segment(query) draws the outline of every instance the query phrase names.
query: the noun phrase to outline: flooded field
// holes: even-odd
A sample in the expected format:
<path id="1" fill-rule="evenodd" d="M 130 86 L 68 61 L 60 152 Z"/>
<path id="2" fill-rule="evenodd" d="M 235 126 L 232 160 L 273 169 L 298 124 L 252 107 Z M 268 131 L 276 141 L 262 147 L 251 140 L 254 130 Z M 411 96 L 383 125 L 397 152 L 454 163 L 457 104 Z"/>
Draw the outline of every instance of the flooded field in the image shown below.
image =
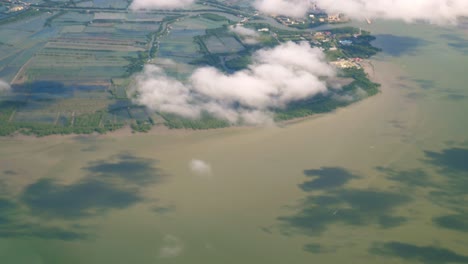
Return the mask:
<path id="1" fill-rule="evenodd" d="M 371 25 L 359 25 L 379 36 L 375 43 L 385 51 L 374 59 L 375 79 L 383 85 L 381 94 L 335 112 L 284 125 L 256 128 L 233 128 L 193 132 L 159 129 L 147 134 L 133 134 L 123 131 L 103 136 L 34 137 L 0 138 L 0 257 L 3 263 L 348 263 L 468 263 L 468 142 L 466 114 L 468 110 L 468 76 L 464 73 L 467 59 L 466 46 L 468 35 L 462 29 L 377 22 Z"/>

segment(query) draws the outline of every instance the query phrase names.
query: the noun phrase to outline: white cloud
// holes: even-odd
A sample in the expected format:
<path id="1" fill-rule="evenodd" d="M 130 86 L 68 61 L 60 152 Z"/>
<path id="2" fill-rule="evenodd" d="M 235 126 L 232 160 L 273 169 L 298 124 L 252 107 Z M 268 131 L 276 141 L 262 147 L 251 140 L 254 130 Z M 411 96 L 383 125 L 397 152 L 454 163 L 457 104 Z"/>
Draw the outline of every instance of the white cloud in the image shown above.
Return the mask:
<path id="1" fill-rule="evenodd" d="M 229 27 L 230 31 L 231 31 L 239 35 L 242 39 L 244 43 L 249 44 L 255 44 L 259 43 L 259 40 L 260 34 L 256 31 L 252 29 L 243 27 L 244 26 L 238 25 L 234 25 L 236 26 L 231 26 Z"/>
<path id="2" fill-rule="evenodd" d="M 191 104 L 191 95 L 190 88 L 186 86 L 182 83 L 175 79 L 167 76 L 162 68 L 150 65 L 146 65 L 144 71 L 144 72 L 136 77 L 137 90 L 138 96 L 137 102 L 157 111 L 172 113 L 187 117 L 195 118 L 195 117 L 199 116 L 200 109 L 197 105 Z"/>
<path id="3" fill-rule="evenodd" d="M 195 2 L 195 0 L 134 0 L 130 6 L 130 8 L 134 10 L 145 9 L 171 9 L 184 8 L 189 6 Z"/>
<path id="4" fill-rule="evenodd" d="M 271 109 L 285 107 L 287 103 L 297 100 L 308 98 L 318 94 L 327 92 L 326 78 L 336 75 L 334 69 L 326 61 L 324 53 L 319 48 L 312 48 L 307 42 L 299 43 L 288 42 L 271 49 L 263 49 L 256 52 L 253 56 L 253 63 L 246 69 L 230 74 L 226 74 L 212 67 L 205 67 L 197 69 L 185 84 L 166 75 L 161 68 L 151 65 L 146 66 L 144 72 L 136 76 L 134 88 L 137 103 L 147 106 L 152 110 L 177 114 L 191 118 L 199 117 L 203 111 L 233 123 L 243 122 L 248 124 L 271 123 Z"/>
<path id="5" fill-rule="evenodd" d="M 6 82 L 0 79 L 0 92 L 9 91 L 11 88 L 11 86 Z"/>
<path id="6" fill-rule="evenodd" d="M 318 0 L 318 5 L 330 12 L 340 12 L 345 13 L 349 16 L 361 19 L 365 17 L 372 18 L 395 19 L 410 22 L 418 20 L 425 20 L 437 23 L 455 22 L 457 17 L 468 15 L 468 0 L 462 0 L 391 0 L 343 0 L 339 1 L 333 0 Z"/>
<path id="7" fill-rule="evenodd" d="M 172 235 L 166 235 L 163 240 L 163 244 L 159 249 L 159 257 L 162 258 L 173 258 L 178 256 L 182 254 L 184 247 L 180 239 Z"/>
<path id="8" fill-rule="evenodd" d="M 189 166 L 190 170 L 196 174 L 201 175 L 210 175 L 211 173 L 211 165 L 208 163 L 202 160 L 194 159 L 192 159 L 189 164 Z"/>
<path id="9" fill-rule="evenodd" d="M 303 17 L 306 13 L 312 6 L 312 1 L 308 0 L 256 0 L 254 3 L 254 7 L 263 12 L 274 15 L 282 15 L 294 17 Z"/>
<path id="10" fill-rule="evenodd" d="M 452 23 L 456 21 L 457 17 L 468 16 L 468 0 L 316 0 L 315 2 L 318 6 L 330 13 L 344 13 L 350 17 L 359 19 L 370 18 L 376 18 L 402 20 L 409 22 L 420 20 L 424 20 L 436 23 Z M 310 7 L 312 7 L 311 1 L 307 0 L 256 0 L 254 5 L 260 10 L 266 13 L 293 16 L 304 16 Z"/>

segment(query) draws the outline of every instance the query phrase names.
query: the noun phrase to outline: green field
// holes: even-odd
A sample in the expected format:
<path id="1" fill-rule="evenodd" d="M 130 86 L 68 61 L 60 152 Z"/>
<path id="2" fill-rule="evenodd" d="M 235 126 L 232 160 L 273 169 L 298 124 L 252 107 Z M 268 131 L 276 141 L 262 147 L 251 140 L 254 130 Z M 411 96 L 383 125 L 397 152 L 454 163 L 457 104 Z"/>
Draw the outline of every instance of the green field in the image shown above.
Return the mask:
<path id="1" fill-rule="evenodd" d="M 187 119 L 165 113 L 155 113 L 132 103 L 128 90 L 131 85 L 134 74 L 141 72 L 145 64 L 153 64 L 162 67 L 168 75 L 183 81 L 199 66 L 212 66 L 227 74 L 244 69 L 251 63 L 251 55 L 258 49 L 275 46 L 284 41 L 302 41 L 310 38 L 310 32 L 279 29 L 265 23 L 258 17 L 244 25 L 255 30 L 265 27 L 270 28 L 269 32 L 259 33 L 257 43 L 248 43 L 244 37 L 230 31 L 229 26 L 237 23 L 247 16 L 253 17 L 251 11 L 244 6 L 210 1 L 206 4 L 197 4 L 189 11 L 132 12 L 127 10 L 128 2 L 107 0 L 89 1 L 39 1 L 33 2 L 40 4 L 40 8 L 27 10 L 14 15 L 9 14 L 6 8 L 0 10 L 0 78 L 12 84 L 12 91 L 0 94 L 0 134 L 5 135 L 17 132 L 37 135 L 104 132 L 129 124 L 136 131 L 147 131 L 151 126 L 164 124 L 172 128 L 184 128 L 201 129 L 230 126 L 227 121 L 217 119 L 205 114 L 198 120 Z M 319 98 L 296 103 L 277 113 L 277 119 L 281 120 L 331 110 L 349 103 L 325 98 Z M 376 52 L 369 43 L 372 38 L 365 36 L 360 47 L 348 47 L 335 53 L 329 53 L 329 58 Z M 370 87 L 368 94 L 374 94 L 374 84 L 368 82 L 367 77 L 358 72 L 347 74 L 356 80 L 341 97 L 353 96 L 356 85 Z M 336 32 L 344 39 L 352 28 L 346 28 Z"/>

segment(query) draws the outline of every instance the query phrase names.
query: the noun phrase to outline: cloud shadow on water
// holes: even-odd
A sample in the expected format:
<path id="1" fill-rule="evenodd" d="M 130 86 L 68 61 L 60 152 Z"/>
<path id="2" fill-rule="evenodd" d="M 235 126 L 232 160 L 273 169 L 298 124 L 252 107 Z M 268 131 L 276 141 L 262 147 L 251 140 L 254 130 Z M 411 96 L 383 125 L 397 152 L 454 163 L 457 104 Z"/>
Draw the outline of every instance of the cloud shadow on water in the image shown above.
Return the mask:
<path id="1" fill-rule="evenodd" d="M 463 148 L 455 147 L 453 148 L 445 149 L 440 152 L 425 151 L 425 153 L 428 159 L 427 162 L 439 167 L 441 169 L 446 172 L 461 172 L 468 173 L 468 148 Z"/>
<path id="2" fill-rule="evenodd" d="M 305 170 L 304 173 L 307 177 L 308 176 L 314 179 L 313 180 L 305 182 L 299 185 L 302 190 L 306 191 L 310 191 L 316 189 L 328 189 L 333 188 L 340 187 L 346 184 L 350 180 L 355 178 L 359 178 L 359 177 L 341 168 L 333 167 L 324 167 L 317 170 Z"/>
<path id="3" fill-rule="evenodd" d="M 22 238 L 31 237 L 43 239 L 48 239 L 68 241 L 79 240 L 89 238 L 88 234 L 81 232 L 77 232 L 56 227 L 44 227 L 39 225 L 33 224 L 23 224 L 17 225 L 13 224 L 0 229 L 0 238 Z"/>
<path id="4" fill-rule="evenodd" d="M 439 36 L 444 39 L 449 41 L 447 45 L 464 54 L 464 55 L 468 55 L 468 40 L 467 40 L 463 38 L 458 34 L 443 34 Z"/>
<path id="5" fill-rule="evenodd" d="M 53 217 L 72 218 L 89 216 L 103 212 L 109 209 L 113 209 L 124 208 L 139 202 L 143 199 L 138 193 L 137 190 L 119 187 L 107 182 L 92 179 L 88 179 L 71 185 L 63 185 L 49 179 L 43 179 L 27 187 L 22 195 L 21 200 L 36 214 L 45 215 Z"/>
<path id="6" fill-rule="evenodd" d="M 304 251 L 311 252 L 309 253 L 314 253 L 316 254 L 325 252 L 323 246 L 318 243 L 310 243 L 304 246 Z"/>
<path id="7" fill-rule="evenodd" d="M 436 87 L 435 81 L 431 80 L 417 79 L 412 80 L 417 83 L 420 87 L 426 90 L 433 89 Z"/>
<path id="8" fill-rule="evenodd" d="M 9 176 L 13 176 L 17 175 L 17 172 L 16 172 L 12 170 L 5 170 L 4 169 L 3 174 Z"/>
<path id="9" fill-rule="evenodd" d="M 437 168 L 440 174 L 446 182 L 443 186 L 437 190 L 430 193 L 432 201 L 439 203 L 444 203 L 448 206 L 454 208 L 463 208 L 466 204 L 465 194 L 467 193 L 468 185 L 468 148 L 458 147 L 454 147 L 441 150 L 440 152 L 427 151 L 425 152 L 426 156 L 425 162 L 434 166 Z"/>
<path id="10" fill-rule="evenodd" d="M 468 232 L 468 214 L 464 213 L 460 213 L 462 214 L 454 214 L 441 216 L 433 218 L 433 224 L 434 222 L 437 226 L 457 231 L 464 232 Z"/>
<path id="11" fill-rule="evenodd" d="M 78 181 L 70 184 L 63 184 L 51 179 L 42 179 L 26 187 L 19 198 L 34 214 L 46 217 L 54 217 L 66 219 L 70 219 L 82 217 L 87 217 L 104 213 L 109 210 L 126 208 L 144 200 L 142 193 L 142 189 L 149 184 L 160 182 L 165 175 L 158 169 L 154 167 L 155 161 L 137 158 L 130 155 L 119 155 L 110 160 L 93 162 L 90 166 L 84 168 L 87 173 L 85 177 Z"/>
<path id="12" fill-rule="evenodd" d="M 412 55 L 416 54 L 416 53 L 419 48 L 429 44 L 430 42 L 419 38 L 403 36 L 399 36 L 390 34 L 380 34 L 376 35 L 376 39 L 373 43 L 373 45 L 378 47 L 382 49 L 384 53 L 394 57 L 398 57 L 406 55 Z"/>
<path id="13" fill-rule="evenodd" d="M 359 177 L 341 168 L 321 168 L 323 169 L 304 171 L 309 174 L 318 175 L 318 179 L 313 179 L 312 183 L 323 177 L 332 177 L 329 173 L 334 170 L 339 176 L 338 184 L 324 184 L 328 187 L 333 186 L 336 188 L 325 188 L 327 194 L 319 194 L 318 185 L 305 183 L 298 186 L 310 194 L 300 202 L 295 213 L 288 216 L 283 216 L 276 218 L 282 223 L 282 227 L 289 233 L 295 232 L 312 236 L 320 235 L 323 232 L 330 226 L 338 223 L 356 226 L 376 225 L 382 228 L 390 228 L 398 226 L 405 222 L 406 218 L 392 215 L 395 208 L 403 205 L 411 201 L 410 197 L 404 194 L 368 189 L 350 189 L 342 188 L 345 183 L 350 179 Z"/>
<path id="14" fill-rule="evenodd" d="M 368 250 L 371 254 L 388 257 L 394 257 L 402 259 L 409 261 L 418 261 L 423 263 L 432 264 L 459 263 L 468 263 L 468 256 L 462 255 L 448 249 L 432 246 L 419 246 L 411 244 L 399 242 L 388 242 L 384 243 L 376 243 Z"/>
<path id="15" fill-rule="evenodd" d="M 430 176 L 424 171 L 420 169 L 400 170 L 395 169 L 391 168 L 381 167 L 377 167 L 376 170 L 385 174 L 388 179 L 402 184 L 408 187 L 433 187 L 437 185 L 433 182 L 432 183 Z"/>
<path id="16" fill-rule="evenodd" d="M 19 238 L 32 237 L 44 239 L 55 239 L 68 241 L 88 238 L 87 234 L 70 229 L 66 229 L 62 227 L 55 227 L 40 225 L 41 224 L 27 222 L 19 217 L 20 211 L 18 204 L 6 199 L 0 198 L 0 238 Z"/>
<path id="17" fill-rule="evenodd" d="M 97 177 L 110 180 L 111 179 L 119 179 L 129 183 L 142 186 L 151 183 L 158 183 L 166 176 L 162 171 L 154 166 L 156 162 L 151 160 L 137 158 L 131 155 L 125 154 L 121 154 L 116 157 L 118 161 L 114 162 L 105 160 L 92 163 L 92 164 L 84 169 Z"/>

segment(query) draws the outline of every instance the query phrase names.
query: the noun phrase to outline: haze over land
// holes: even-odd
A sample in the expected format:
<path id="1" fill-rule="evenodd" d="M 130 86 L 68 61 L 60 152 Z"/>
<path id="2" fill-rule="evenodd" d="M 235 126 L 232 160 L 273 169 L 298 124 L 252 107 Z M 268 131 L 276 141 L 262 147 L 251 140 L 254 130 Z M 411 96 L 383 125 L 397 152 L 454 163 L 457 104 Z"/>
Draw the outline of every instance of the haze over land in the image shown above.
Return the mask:
<path id="1" fill-rule="evenodd" d="M 245 26 L 239 25 L 234 25 L 229 27 L 229 29 L 233 32 L 239 35 L 243 40 L 246 44 L 250 44 L 250 45 L 259 43 L 260 34 L 256 31 L 254 29 L 243 27 Z"/>
<path id="2" fill-rule="evenodd" d="M 383 19 L 402 20 L 408 22 L 412 22 L 420 20 L 425 20 L 434 23 L 455 23 L 458 17 L 468 15 L 468 1 L 464 0 L 368 0 L 317 0 L 313 1 L 309 0 L 256 0 L 254 6 L 263 12 L 271 14 L 283 15 L 299 17 L 303 17 L 316 3 L 319 8 L 324 9 L 330 13 L 343 13 L 349 17 L 362 20 L 367 18 L 372 19 L 376 18 Z"/>
<path id="3" fill-rule="evenodd" d="M 0 92 L 9 91 L 11 88 L 11 86 L 6 82 L 0 79 Z"/>
<path id="4" fill-rule="evenodd" d="M 186 7 L 194 3 L 196 1 L 194 0 L 134 0 L 130 6 L 130 8 L 134 10 L 143 9 L 173 9 Z"/>

